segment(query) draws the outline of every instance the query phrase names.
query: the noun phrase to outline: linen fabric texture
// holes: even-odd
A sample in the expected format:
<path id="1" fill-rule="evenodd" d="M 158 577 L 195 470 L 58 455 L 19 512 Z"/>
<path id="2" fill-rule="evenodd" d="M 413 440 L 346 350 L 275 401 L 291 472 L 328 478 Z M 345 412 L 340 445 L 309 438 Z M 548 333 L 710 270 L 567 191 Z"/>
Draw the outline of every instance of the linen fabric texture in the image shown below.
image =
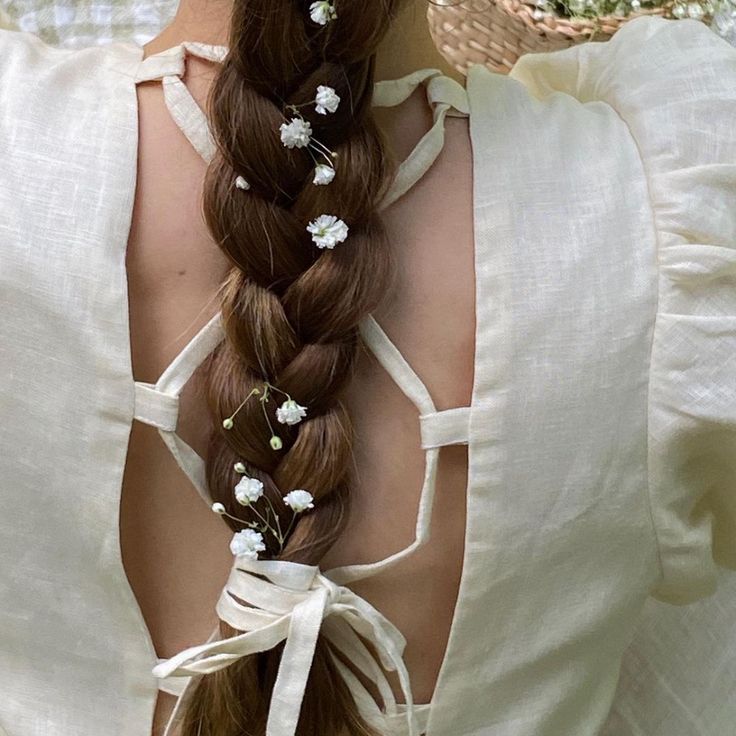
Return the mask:
<path id="1" fill-rule="evenodd" d="M 422 732 L 430 736 L 724 736 L 736 719 L 734 700 L 714 699 L 713 673 L 733 673 L 736 548 L 736 86 L 736 50 L 696 20 L 631 19 L 610 41 L 522 57 L 508 76 L 471 66 L 465 89 L 429 69 L 376 86 L 376 104 L 395 104 L 418 84 L 425 84 L 438 127 L 403 170 L 393 194 L 405 192 L 439 152 L 443 114 L 467 115 L 472 144 L 477 328 L 472 405 L 437 413 L 408 367 L 369 319 L 362 334 L 371 348 L 416 404 L 429 469 L 426 502 L 419 510 L 417 544 L 426 543 L 437 454 L 444 444 L 467 444 L 469 468 L 464 568 L 448 646 L 431 703 L 420 705 Z M 159 685 L 151 670 L 158 660 L 123 569 L 118 538 L 119 491 L 137 396 L 151 401 L 157 387 L 135 385 L 131 371 L 125 255 L 136 183 L 137 117 L 135 86 L 142 67 L 143 48 L 127 41 L 76 50 L 52 48 L 28 32 L 0 31 L 0 500 L 0 732 L 8 736 L 139 736 L 149 733 Z M 684 631 L 718 643 L 681 658 Z M 407 720 L 387 716 L 384 733 L 406 735 Z M 183 63 L 183 46 L 153 63 Z M 189 358 L 217 344 L 210 331 Z M 330 578 L 349 586 L 350 569 Z M 183 452 L 182 469 L 196 461 Z"/>

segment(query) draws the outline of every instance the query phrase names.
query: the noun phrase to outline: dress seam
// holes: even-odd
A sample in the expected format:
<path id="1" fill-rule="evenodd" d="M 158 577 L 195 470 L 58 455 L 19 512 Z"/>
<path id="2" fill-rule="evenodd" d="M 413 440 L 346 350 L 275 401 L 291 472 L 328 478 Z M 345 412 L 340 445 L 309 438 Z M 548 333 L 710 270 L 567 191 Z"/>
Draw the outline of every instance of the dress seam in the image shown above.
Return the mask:
<path id="1" fill-rule="evenodd" d="M 661 243 L 654 204 L 651 189 L 651 178 L 639 145 L 638 141 L 625 117 L 608 101 L 600 99 L 599 101 L 607 105 L 625 126 L 633 143 L 643 172 L 646 189 L 647 202 L 650 214 L 655 243 L 656 271 L 657 279 L 655 316 L 649 354 L 649 366 L 647 380 L 647 454 L 646 491 L 645 495 L 647 508 L 656 548 L 660 579 L 657 584 L 650 587 L 650 592 L 668 581 L 662 554 L 662 547 L 653 509 L 650 474 L 651 470 L 651 447 L 649 430 L 651 414 L 651 399 L 652 369 L 654 353 L 654 347 L 660 315 L 661 269 L 660 254 Z"/>

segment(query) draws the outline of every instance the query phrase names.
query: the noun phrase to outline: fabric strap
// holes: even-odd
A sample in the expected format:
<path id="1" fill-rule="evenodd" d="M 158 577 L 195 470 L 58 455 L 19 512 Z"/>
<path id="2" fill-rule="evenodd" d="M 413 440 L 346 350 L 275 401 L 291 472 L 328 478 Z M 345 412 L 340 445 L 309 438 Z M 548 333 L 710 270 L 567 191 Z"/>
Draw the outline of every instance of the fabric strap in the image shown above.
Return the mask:
<path id="1" fill-rule="evenodd" d="M 207 163 L 211 160 L 216 150 L 206 115 L 194 99 L 181 78 L 185 74 L 186 55 L 190 54 L 216 62 L 222 62 L 227 52 L 227 47 L 196 42 L 185 42 L 165 51 L 148 57 L 139 64 L 135 82 L 161 79 L 165 102 L 173 119 L 195 149 Z"/>
<path id="2" fill-rule="evenodd" d="M 419 84 L 426 82 L 427 99 L 432 107 L 434 124 L 419 141 L 410 154 L 400 165 L 392 185 L 378 209 L 384 209 L 397 200 L 413 186 L 426 172 L 438 156 L 444 146 L 445 132 L 444 122 L 447 114 L 452 108 L 464 114 L 468 114 L 469 110 L 466 91 L 459 83 L 449 77 L 443 76 L 439 69 L 428 68 L 419 70 L 402 78 L 394 80 L 383 80 L 376 83 L 372 103 L 375 107 L 387 107 L 397 105 L 406 100 Z"/>
<path id="3" fill-rule="evenodd" d="M 180 467 L 190 480 L 204 501 L 211 507 L 212 501 L 207 485 L 204 459 L 176 433 L 179 409 L 179 398 L 184 386 L 201 363 L 223 339 L 224 331 L 221 322 L 221 312 L 218 311 L 198 332 L 169 365 L 155 384 L 139 381 L 135 382 L 134 405 L 133 417 L 137 420 L 155 427 Z"/>
<path id="4" fill-rule="evenodd" d="M 402 657 L 406 642 L 400 631 L 375 608 L 348 588 L 335 584 L 320 573 L 319 567 L 279 560 L 253 560 L 241 555 L 236 557 L 227 582 L 217 603 L 217 612 L 220 619 L 243 633 L 189 648 L 166 660 L 159 662 L 153 669 L 154 676 L 164 678 L 208 674 L 228 666 L 241 657 L 271 649 L 282 641 L 286 641 L 273 691 L 266 728 L 266 736 L 294 736 L 318 637 L 323 621 L 329 617 L 330 625 L 324 627 L 324 636 L 354 661 L 376 685 L 384 698 L 387 714 L 397 716 L 399 709 L 380 664 L 384 669 L 397 672 L 405 700 L 408 736 L 419 736 L 409 676 Z M 364 644 L 361 637 L 373 646 L 378 656 L 378 661 Z"/>

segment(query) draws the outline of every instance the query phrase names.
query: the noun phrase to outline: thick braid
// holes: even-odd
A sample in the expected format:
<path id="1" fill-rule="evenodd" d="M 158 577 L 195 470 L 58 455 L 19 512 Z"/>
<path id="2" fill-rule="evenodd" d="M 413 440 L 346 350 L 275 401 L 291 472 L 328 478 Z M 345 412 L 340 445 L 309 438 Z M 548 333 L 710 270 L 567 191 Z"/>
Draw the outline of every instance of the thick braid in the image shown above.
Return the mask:
<path id="1" fill-rule="evenodd" d="M 208 98 L 208 112 L 218 151 L 206 174 L 203 211 L 211 234 L 234 265 L 223 288 L 222 309 L 226 338 L 208 363 L 207 396 L 215 427 L 207 460 L 208 485 L 214 499 L 226 509 L 225 519 L 236 532 L 244 527 L 228 513 L 255 524 L 255 511 L 234 502 L 233 489 L 243 473 L 263 483 L 263 493 L 275 508 L 284 509 L 283 495 L 294 489 L 307 489 L 314 499 L 314 508 L 298 516 L 283 544 L 264 534 L 265 550 L 258 555 L 317 565 L 347 523 L 354 432 L 342 399 L 360 348 L 358 325 L 386 294 L 392 272 L 390 251 L 378 210 L 395 170 L 371 113 L 376 48 L 404 2 L 400 0 L 335 0 L 310 6 L 308 0 L 235 0 L 231 18 L 230 49 Z M 283 644 L 270 651 L 243 659 L 200 680 L 186 711 L 181 736 L 258 736 L 265 733 L 266 714 Z M 320 636 L 301 713 L 299 736 L 364 736 L 375 733 L 364 724 Z M 316 163 L 326 163 L 312 148 L 286 146 L 278 131 L 296 112 L 311 125 L 311 138 L 333 153 L 334 180 L 325 185 L 313 183 Z M 306 227 L 322 214 L 334 215 L 348 225 L 348 237 L 334 247 L 318 248 Z M 306 409 L 306 415 L 293 425 L 279 423 L 275 410 L 280 401 L 261 401 L 265 389 L 278 399 L 287 394 Z M 331 114 L 319 114 L 314 104 L 319 85 L 333 88 L 341 103 Z M 316 5 L 337 17 L 321 23 L 309 15 Z M 222 623 L 223 637 L 237 633 Z"/>

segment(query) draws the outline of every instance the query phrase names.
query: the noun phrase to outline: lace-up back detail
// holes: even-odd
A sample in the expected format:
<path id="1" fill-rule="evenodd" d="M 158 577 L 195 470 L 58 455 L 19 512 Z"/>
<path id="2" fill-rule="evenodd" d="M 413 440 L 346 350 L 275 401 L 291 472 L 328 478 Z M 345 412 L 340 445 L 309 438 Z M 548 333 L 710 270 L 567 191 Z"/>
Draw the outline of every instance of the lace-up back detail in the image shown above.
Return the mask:
<path id="1" fill-rule="evenodd" d="M 439 448 L 445 444 L 468 443 L 468 407 L 437 413 L 429 392 L 372 316 L 366 320 L 361 330 L 364 341 L 413 404 L 420 416 L 422 448 L 426 450 L 426 473 L 420 497 L 415 540 L 403 550 L 370 564 L 349 565 L 324 571 L 319 576 L 341 600 L 349 591 L 344 584 L 375 574 L 411 554 L 428 539 Z M 154 383 L 135 381 L 135 419 L 155 427 L 176 461 L 208 505 L 212 502 L 206 484 L 203 459 L 176 433 L 181 391 L 191 376 L 224 337 L 219 311 L 204 325 Z M 465 90 L 456 82 L 433 69 L 422 69 L 402 79 L 377 83 L 373 105 L 389 107 L 402 103 L 419 85 L 424 85 L 433 123 L 400 166 L 392 186 L 381 206 L 386 208 L 413 187 L 436 159 L 444 145 L 444 122 L 447 115 L 466 117 L 469 113 Z M 161 79 L 165 103 L 174 121 L 203 161 L 210 162 L 215 150 L 206 116 L 182 80 L 189 54 L 217 62 L 225 58 L 225 47 L 188 42 L 141 60 L 135 73 L 136 83 Z M 388 709 L 383 711 L 350 669 L 335 659 L 367 720 L 397 736 L 407 733 L 406 703 L 397 703 L 373 656 L 331 614 L 324 622 L 325 635 L 338 644 L 367 679 L 373 681 Z M 185 700 L 191 674 L 207 671 L 206 659 L 195 664 L 192 657 L 210 650 L 221 652 L 217 658 L 243 656 L 248 651 L 247 636 L 228 655 L 213 631 L 210 641 L 168 660 L 157 658 L 162 690 L 181 696 L 167 728 L 172 729 Z M 367 617 L 366 624 L 358 627 L 364 635 L 368 630 L 383 631 L 373 641 L 380 651 L 393 652 L 382 657 L 384 666 L 398 667 L 403 683 L 407 676 L 400 654 L 406 641 L 394 626 L 363 599 L 351 594 L 357 617 Z M 243 591 L 242 580 L 254 580 L 235 567 L 218 605 L 218 615 L 243 629 L 254 624 L 253 614 L 236 613 L 229 591 Z M 413 708 L 416 728 L 425 728 L 430 706 L 428 702 Z M 290 638 L 289 652 L 299 649 L 299 628 L 309 624 L 296 617 Z M 305 677 L 298 669 L 289 675 L 289 659 L 284 661 L 284 678 Z M 328 605 L 325 614 L 342 609 L 338 599 L 334 609 Z M 258 643 L 262 637 L 257 630 L 250 636 Z M 394 642 L 385 650 L 389 640 Z"/>
<path id="2" fill-rule="evenodd" d="M 177 461 L 208 505 L 212 502 L 204 480 L 204 461 L 175 433 L 178 417 L 179 393 L 196 369 L 224 337 L 219 313 L 209 320 L 173 361 L 155 384 L 136 381 L 136 419 L 156 427 Z M 400 104 L 421 84 L 425 84 L 428 102 L 432 108 L 434 123 L 400 167 L 395 180 L 382 205 L 386 208 L 410 189 L 430 167 L 442 149 L 444 141 L 444 119 L 447 114 L 466 117 L 469 111 L 465 90 L 454 80 L 433 69 L 422 69 L 400 80 L 377 82 L 373 105 L 387 107 Z M 189 53 L 219 63 L 227 53 L 226 47 L 193 42 L 184 43 L 148 57 L 140 61 L 135 78 L 136 82 L 161 79 L 166 104 L 173 119 L 197 152 L 208 163 L 214 154 L 214 144 L 206 116 L 181 79 Z M 467 406 L 452 414 L 437 415 L 427 390 L 377 323 L 370 317 L 363 331 L 364 338 L 403 390 L 422 412 L 423 447 L 429 448 L 459 442 L 467 442 Z M 356 571 L 338 573 L 355 580 Z"/>

